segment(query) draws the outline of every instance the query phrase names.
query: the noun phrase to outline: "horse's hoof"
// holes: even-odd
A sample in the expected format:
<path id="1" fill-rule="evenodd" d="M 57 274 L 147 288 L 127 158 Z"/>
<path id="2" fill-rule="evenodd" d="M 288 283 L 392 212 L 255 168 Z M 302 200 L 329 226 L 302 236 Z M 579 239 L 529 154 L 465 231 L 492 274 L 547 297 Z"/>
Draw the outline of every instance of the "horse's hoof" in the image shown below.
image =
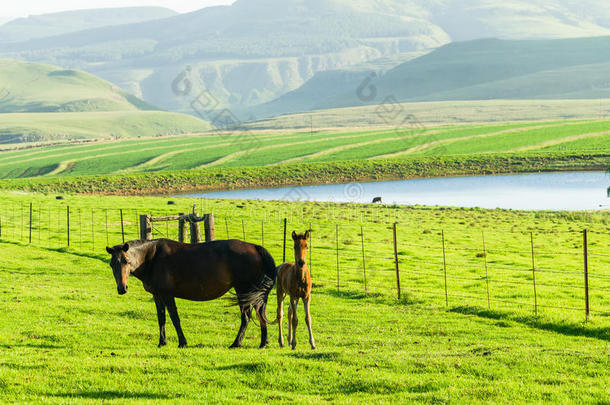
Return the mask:
<path id="1" fill-rule="evenodd" d="M 158 348 L 160 348 L 167 345 L 167 341 L 160 341 L 158 345 Z"/>
<path id="2" fill-rule="evenodd" d="M 259 349 L 263 349 L 267 347 L 267 344 L 261 344 L 259 347 Z"/>
<path id="3" fill-rule="evenodd" d="M 314 350 L 316 350 L 316 346 L 315 345 L 311 345 L 311 349 Z"/>
<path id="4" fill-rule="evenodd" d="M 231 344 L 233 345 L 229 346 L 229 349 L 233 349 L 240 348 L 243 346 L 236 344 Z"/>
<path id="5" fill-rule="evenodd" d="M 179 343 L 179 347 L 178 345 L 179 348 L 183 348 L 187 347 L 187 343 L 186 341 L 184 342 Z"/>

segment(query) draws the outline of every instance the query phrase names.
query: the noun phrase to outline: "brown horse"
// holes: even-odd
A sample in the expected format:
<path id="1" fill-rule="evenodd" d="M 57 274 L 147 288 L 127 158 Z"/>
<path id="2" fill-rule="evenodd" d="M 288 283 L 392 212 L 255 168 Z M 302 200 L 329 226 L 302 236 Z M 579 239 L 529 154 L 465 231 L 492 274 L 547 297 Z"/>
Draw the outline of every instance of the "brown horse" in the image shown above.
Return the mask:
<path id="1" fill-rule="evenodd" d="M 165 329 L 166 308 L 178 335 L 179 347 L 185 347 L 187 343 L 181 328 L 174 298 L 196 301 L 206 301 L 219 298 L 234 287 L 241 312 L 241 325 L 237 336 L 230 348 L 240 347 L 248 324 L 252 316 L 251 311 L 253 307 L 261 324 L 261 349 L 268 344 L 266 309 L 268 295 L 275 283 L 276 267 L 273 259 L 266 249 L 260 246 L 236 240 L 217 241 L 199 244 L 185 244 L 166 239 L 160 239 L 151 241 L 133 241 L 106 249 L 112 256 L 110 263 L 116 280 L 118 293 L 123 296 L 128 290 L 127 282 L 131 274 L 142 281 L 144 289 L 153 295 L 156 306 L 160 333 L 159 347 L 167 344 Z"/>
<path id="2" fill-rule="evenodd" d="M 307 231 L 303 234 L 297 234 L 293 231 L 292 236 L 294 243 L 295 263 L 284 263 L 278 267 L 277 286 L 277 318 L 273 323 L 279 323 L 279 343 L 280 347 L 284 346 L 282 327 L 283 309 L 283 301 L 287 293 L 290 297 L 290 304 L 288 313 L 289 327 L 289 334 L 288 338 L 292 348 L 294 350 L 296 346 L 296 328 L 298 323 L 297 312 L 297 306 L 299 298 L 303 300 L 305 315 L 305 319 L 309 334 L 309 341 L 312 349 L 316 348 L 311 325 L 310 305 L 312 284 L 310 274 L 307 267 L 306 258 L 310 233 Z"/>

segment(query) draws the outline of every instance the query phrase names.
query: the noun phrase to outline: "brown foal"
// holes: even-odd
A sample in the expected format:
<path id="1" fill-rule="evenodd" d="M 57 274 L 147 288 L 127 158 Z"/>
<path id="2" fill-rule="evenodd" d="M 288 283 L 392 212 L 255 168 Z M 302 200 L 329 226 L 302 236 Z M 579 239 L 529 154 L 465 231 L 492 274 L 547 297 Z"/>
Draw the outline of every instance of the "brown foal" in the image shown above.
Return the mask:
<path id="1" fill-rule="evenodd" d="M 297 312 L 297 306 L 299 298 L 303 300 L 305 315 L 305 321 L 307 325 L 309 334 L 309 341 L 312 349 L 316 348 L 311 325 L 310 305 L 312 284 L 310 274 L 307 267 L 306 256 L 308 247 L 309 231 L 304 234 L 297 234 L 293 230 L 292 237 L 294 241 L 295 263 L 284 263 L 278 267 L 277 286 L 277 318 L 273 323 L 279 323 L 279 343 L 280 347 L 284 346 L 282 327 L 283 309 L 283 301 L 287 293 L 290 297 L 290 304 L 288 313 L 289 327 L 289 334 L 288 338 L 292 348 L 294 350 L 296 346 L 296 328 L 298 323 Z"/>

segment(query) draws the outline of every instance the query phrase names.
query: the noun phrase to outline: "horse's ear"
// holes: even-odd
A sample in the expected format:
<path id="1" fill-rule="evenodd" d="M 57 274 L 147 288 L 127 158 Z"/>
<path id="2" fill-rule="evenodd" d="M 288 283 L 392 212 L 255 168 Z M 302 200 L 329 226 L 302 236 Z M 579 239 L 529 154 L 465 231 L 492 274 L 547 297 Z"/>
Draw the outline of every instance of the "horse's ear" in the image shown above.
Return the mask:
<path id="1" fill-rule="evenodd" d="M 129 250 L 129 245 L 126 243 L 125 243 L 122 248 L 123 251 L 126 252 Z"/>
<path id="2" fill-rule="evenodd" d="M 293 240 L 296 240 L 297 239 L 297 235 L 295 231 L 294 232 L 293 230 L 292 235 Z"/>
<path id="3" fill-rule="evenodd" d="M 307 230 L 305 233 L 305 238 L 307 241 L 310 237 L 310 230 Z"/>
<path id="4" fill-rule="evenodd" d="M 106 247 L 106 251 L 111 255 L 113 255 L 114 254 L 114 250 L 112 248 L 108 247 Z"/>

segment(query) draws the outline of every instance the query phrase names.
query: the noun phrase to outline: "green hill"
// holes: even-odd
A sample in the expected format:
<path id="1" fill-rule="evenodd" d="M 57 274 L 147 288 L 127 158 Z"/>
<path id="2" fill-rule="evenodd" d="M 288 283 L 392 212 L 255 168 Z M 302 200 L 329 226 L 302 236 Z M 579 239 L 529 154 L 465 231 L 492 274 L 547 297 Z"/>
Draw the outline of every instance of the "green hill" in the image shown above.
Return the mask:
<path id="1" fill-rule="evenodd" d="M 448 44 L 428 54 L 402 64 L 365 82 L 372 72 L 349 73 L 345 72 L 326 72 L 319 74 L 299 89 L 287 94 L 276 100 L 254 109 L 253 116 L 266 117 L 274 115 L 331 108 L 381 104 L 388 97 L 403 102 L 456 100 L 523 99 L 589 99 L 610 97 L 610 84 L 608 79 L 610 71 L 610 37 L 585 38 L 553 40 L 504 40 L 490 39 Z M 365 96 L 372 85 L 377 97 L 359 97 L 359 89 L 365 83 Z"/>
<path id="2" fill-rule="evenodd" d="M 141 100 L 121 90 L 112 84 L 87 73 L 73 70 L 66 70 L 48 65 L 28 63 L 4 59 L 0 63 L 0 143 L 37 142 L 56 140 L 66 141 L 80 139 L 115 138 L 139 136 L 151 136 L 208 131 L 211 125 L 192 116 L 160 111 Z"/>
<path id="3" fill-rule="evenodd" d="M 155 108 L 121 90 L 110 83 L 84 72 L 73 70 L 67 70 L 48 65 L 29 63 L 7 59 L 0 59 L 0 113 L 74 112 L 155 110 Z"/>

